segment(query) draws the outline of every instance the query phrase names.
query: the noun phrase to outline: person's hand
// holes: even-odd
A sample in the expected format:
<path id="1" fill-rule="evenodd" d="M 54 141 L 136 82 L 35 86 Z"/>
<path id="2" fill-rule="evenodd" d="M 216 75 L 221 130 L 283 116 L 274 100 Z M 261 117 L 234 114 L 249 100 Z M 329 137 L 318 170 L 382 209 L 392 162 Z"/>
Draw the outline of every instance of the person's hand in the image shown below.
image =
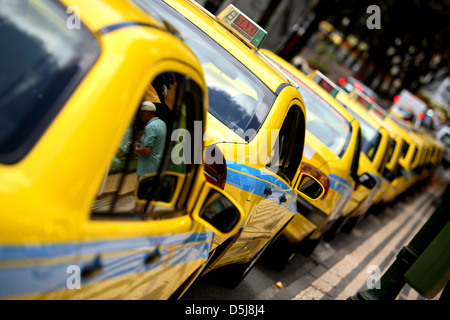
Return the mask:
<path id="1" fill-rule="evenodd" d="M 137 151 L 140 147 L 140 143 L 139 142 L 135 142 L 134 145 L 134 149 L 137 153 Z"/>

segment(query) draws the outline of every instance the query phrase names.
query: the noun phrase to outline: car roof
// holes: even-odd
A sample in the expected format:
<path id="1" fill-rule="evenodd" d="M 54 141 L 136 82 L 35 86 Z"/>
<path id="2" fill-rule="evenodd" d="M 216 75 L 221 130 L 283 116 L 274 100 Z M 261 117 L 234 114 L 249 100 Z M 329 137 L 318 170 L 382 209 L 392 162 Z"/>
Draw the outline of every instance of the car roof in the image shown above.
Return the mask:
<path id="1" fill-rule="evenodd" d="M 143 12 L 129 2 L 121 0 L 95 1 L 88 0 L 78 0 L 76 3 L 83 22 L 88 28 L 94 32 L 102 30 L 105 28 L 124 23 L 139 23 L 167 30 L 164 24 L 160 22 L 157 18 L 151 16 Z M 69 8 L 69 7 L 73 5 L 73 1 L 69 0 L 61 0 L 61 2 Z"/>
<path id="2" fill-rule="evenodd" d="M 297 77 L 299 81 L 305 83 L 309 87 L 319 96 L 328 103 L 342 116 L 348 121 L 351 122 L 355 119 L 353 115 L 343 106 L 334 98 L 311 79 L 306 75 L 288 62 L 271 51 L 266 49 L 261 49 L 260 53 L 266 56 L 270 59 L 274 59 L 276 63 L 280 63 L 282 68 L 290 68 L 287 70 L 281 70 L 284 72 L 289 72 L 288 77 L 291 77 L 291 81 L 297 86 L 299 85 L 295 81 Z M 291 71 L 295 72 L 294 75 Z"/>
<path id="3" fill-rule="evenodd" d="M 336 99 L 341 103 L 346 106 L 357 114 L 368 123 L 373 127 L 377 129 L 378 130 L 382 128 L 383 128 L 387 130 L 385 126 L 381 123 L 376 120 L 373 116 L 371 116 L 367 109 L 358 102 L 350 98 L 349 96 L 342 92 L 339 92 L 337 97 L 340 97 L 344 99 L 340 100 L 342 99 Z"/>
<path id="4" fill-rule="evenodd" d="M 274 92 L 276 92 L 280 85 L 290 81 L 278 73 L 266 62 L 258 55 L 258 51 L 251 48 L 225 28 L 210 12 L 190 1 L 163 0 L 168 4 L 181 13 L 189 20 L 230 53 L 241 63 L 252 72 Z"/>

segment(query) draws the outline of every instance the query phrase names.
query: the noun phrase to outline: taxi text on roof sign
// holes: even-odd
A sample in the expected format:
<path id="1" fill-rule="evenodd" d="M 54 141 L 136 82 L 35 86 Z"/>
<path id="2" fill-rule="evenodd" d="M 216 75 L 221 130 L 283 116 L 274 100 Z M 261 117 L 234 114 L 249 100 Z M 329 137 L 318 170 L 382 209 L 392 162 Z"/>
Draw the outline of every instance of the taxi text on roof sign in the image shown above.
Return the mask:
<path id="1" fill-rule="evenodd" d="M 244 14 L 238 9 L 231 4 L 229 4 L 217 17 L 218 21 L 233 33 L 256 50 L 260 48 L 268 33 L 253 21 Z"/>
<path id="2" fill-rule="evenodd" d="M 327 91 L 332 97 L 336 97 L 337 93 L 339 92 L 339 88 L 329 79 L 320 72 L 317 69 L 310 77 L 313 81 Z"/>

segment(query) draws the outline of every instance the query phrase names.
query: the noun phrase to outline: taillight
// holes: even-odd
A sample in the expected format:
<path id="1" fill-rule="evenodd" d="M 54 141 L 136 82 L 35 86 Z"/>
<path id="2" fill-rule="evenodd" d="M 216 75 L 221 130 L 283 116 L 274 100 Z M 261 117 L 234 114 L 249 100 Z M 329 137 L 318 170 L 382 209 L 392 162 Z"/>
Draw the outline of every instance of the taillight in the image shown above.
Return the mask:
<path id="1" fill-rule="evenodd" d="M 301 171 L 309 174 L 316 178 L 324 187 L 324 193 L 321 199 L 325 198 L 328 192 L 329 188 L 329 180 L 327 176 L 321 171 L 315 167 L 307 163 L 302 162 L 301 165 Z"/>
<path id="2" fill-rule="evenodd" d="M 216 145 L 206 146 L 204 153 L 204 163 L 205 161 L 204 170 L 204 174 L 207 181 L 216 186 L 222 189 L 224 189 L 226 181 L 227 173 L 227 168 L 224 156 L 220 149 Z"/>

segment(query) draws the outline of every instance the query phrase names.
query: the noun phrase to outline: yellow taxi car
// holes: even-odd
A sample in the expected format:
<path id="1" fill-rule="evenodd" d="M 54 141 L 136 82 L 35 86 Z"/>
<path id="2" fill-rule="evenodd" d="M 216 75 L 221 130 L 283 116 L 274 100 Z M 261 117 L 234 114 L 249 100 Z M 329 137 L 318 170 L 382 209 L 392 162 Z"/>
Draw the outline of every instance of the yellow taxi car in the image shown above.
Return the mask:
<path id="1" fill-rule="evenodd" d="M 401 133 L 382 119 L 386 114 L 383 109 L 373 102 L 368 112 L 382 125 L 389 131 L 391 142 L 388 151 L 388 156 L 385 167 L 383 172 L 383 176 L 389 183 L 387 188 L 383 194 L 379 204 L 385 205 L 393 201 L 399 195 L 401 188 L 405 181 L 404 176 L 400 171 L 399 162 L 404 142 Z"/>
<path id="2" fill-rule="evenodd" d="M 216 160 L 210 165 L 216 180 L 224 182 L 224 187 L 245 211 L 246 216 L 238 234 L 233 237 L 215 237 L 215 252 L 203 274 L 218 268 L 227 275 L 225 284 L 232 287 L 238 285 L 266 249 L 296 213 L 296 193 L 292 190 L 304 187 L 304 179 L 308 179 L 308 187 L 302 188 L 313 198 L 319 198 L 323 188 L 315 178 L 300 171 L 305 134 L 305 108 L 303 100 L 296 87 L 258 55 L 258 50 L 267 33 L 233 6 L 229 6 L 216 17 L 193 1 L 166 0 L 162 1 L 134 0 L 136 4 L 145 11 L 161 16 L 179 31 L 181 36 L 198 57 L 204 70 L 209 96 L 208 124 L 204 140 L 207 145 L 213 145 L 220 149 L 220 155 L 210 155 Z M 219 177 L 223 167 L 226 167 L 227 177 Z"/>
<path id="3" fill-rule="evenodd" d="M 372 205 L 374 197 L 380 189 L 380 176 L 364 169 L 373 167 L 372 161 L 362 149 L 363 135 L 359 135 L 359 160 L 356 160 L 355 154 L 355 163 L 357 162 L 358 173 L 360 181 L 356 180 L 355 186 L 351 194 L 352 201 L 347 203 L 347 207 L 342 210 L 342 214 L 328 229 L 326 224 L 325 229 L 324 239 L 328 241 L 332 240 L 337 232 L 341 230 L 346 232 L 350 232 L 355 224 Z M 348 111 L 348 107 L 336 99 L 337 96 L 345 97 L 348 95 L 336 84 L 316 70 L 307 76 L 328 92 L 342 106 Z M 322 233 L 320 228 L 310 237 L 314 238 L 319 237 Z M 360 118 L 356 117 L 354 113 L 350 112 L 350 114 L 360 122 Z M 309 253 L 311 249 L 308 245 L 306 253 Z"/>
<path id="4" fill-rule="evenodd" d="M 412 127 L 408 132 L 412 139 L 415 141 L 417 149 L 417 153 L 412 165 L 413 169 L 410 180 L 409 181 L 408 188 L 412 188 L 413 186 L 418 184 L 418 182 L 422 179 L 423 173 L 423 165 L 427 149 L 425 141 L 421 137 L 415 133 Z"/>
<path id="5" fill-rule="evenodd" d="M 68 1 L 31 0 L 26 2 L 2 2 L 0 13 L 2 36 L 9 45 L 2 49 L 1 73 L 8 76 L 1 79 L 0 118 L 2 129 L 0 140 L 0 298 L 41 299 L 165 299 L 180 296 L 206 265 L 215 235 L 228 237 L 236 233 L 242 221 L 243 212 L 226 192 L 206 181 L 203 163 L 192 163 L 187 147 L 181 160 L 171 156 L 179 147 L 178 133 L 194 133 L 194 125 L 202 135 L 207 111 L 207 89 L 201 65 L 190 49 L 160 19 L 144 13 L 127 1 L 77 1 L 76 8 Z M 161 132 L 158 136 L 161 157 L 154 172 L 146 171 L 138 181 L 136 169 L 141 159 L 135 154 L 142 148 L 157 148 L 156 142 L 138 146 L 146 122 L 140 122 L 150 114 L 156 115 L 160 126 L 166 128 L 166 135 Z M 143 205 L 141 210 L 135 210 L 137 202 Z"/>
<path id="6" fill-rule="evenodd" d="M 424 131 L 424 137 L 429 141 L 432 146 L 433 150 L 430 160 L 430 175 L 434 174 L 441 163 L 442 161 L 442 157 L 445 152 L 445 148 L 444 144 L 440 141 L 433 135 L 430 132 Z"/>
<path id="7" fill-rule="evenodd" d="M 349 217 L 341 230 L 347 232 L 351 231 L 355 224 L 360 220 L 370 207 L 380 202 L 383 195 L 389 187 L 389 182 L 383 176 L 383 174 L 388 157 L 388 152 L 391 141 L 389 133 L 385 126 L 376 120 L 368 111 L 365 101 L 367 101 L 362 92 L 355 90 L 348 95 L 341 91 L 337 92 L 336 99 L 349 110 L 360 123 L 362 134 L 362 151 L 365 156 L 360 156 L 365 160 L 363 166 L 364 170 L 370 173 L 377 181 L 377 186 L 373 190 L 366 203 Z"/>
<path id="8" fill-rule="evenodd" d="M 389 130 L 391 138 L 391 144 L 388 153 L 388 157 L 386 165 L 383 174 L 385 178 L 389 183 L 388 189 L 383 195 L 382 199 L 382 203 L 388 204 L 394 201 L 400 194 L 402 190 L 405 180 L 404 172 L 401 169 L 399 161 L 402 155 L 403 147 L 405 143 L 400 132 L 395 129 L 384 122 L 384 124 Z"/>
<path id="9" fill-rule="evenodd" d="M 431 137 L 421 128 L 418 129 L 414 127 L 409 118 L 406 122 L 400 115 L 392 111 L 396 108 L 391 107 L 391 109 L 387 114 L 385 120 L 395 124 L 397 127 L 401 127 L 406 133 L 407 137 L 410 141 L 410 144 L 414 145 L 415 149 L 414 159 L 411 159 L 410 171 L 406 173 L 407 179 L 404 189 L 406 190 L 431 177 L 435 171 L 436 164 L 432 163 L 438 158 L 434 155 L 440 153 L 435 149 L 436 145 L 434 143 L 435 139 Z"/>
<path id="10" fill-rule="evenodd" d="M 427 141 L 430 147 L 430 153 L 428 158 L 427 169 L 427 176 L 428 178 L 434 175 L 437 169 L 440 164 L 440 154 L 442 154 L 445 150 L 445 148 L 443 144 L 439 141 L 429 132 L 422 128 L 421 129 L 420 133 L 421 137 Z"/>
<path id="11" fill-rule="evenodd" d="M 385 123 L 398 133 L 400 134 L 403 140 L 402 148 L 398 162 L 398 177 L 392 182 L 397 186 L 396 198 L 398 197 L 406 191 L 411 183 L 414 172 L 413 172 L 418 150 L 416 141 L 411 137 L 409 133 L 410 129 L 398 119 L 394 117 L 387 115 L 384 119 Z"/>
<path id="12" fill-rule="evenodd" d="M 418 160 L 414 170 L 415 176 L 414 174 L 414 179 L 413 184 L 418 184 L 423 181 L 428 177 L 429 173 L 427 169 L 427 165 L 432 151 L 431 146 L 428 141 L 424 138 L 423 133 L 420 133 L 414 130 L 410 130 L 410 135 L 417 141 L 418 145 Z"/>
<path id="13" fill-rule="evenodd" d="M 311 253 L 321 236 L 328 232 L 337 219 L 348 214 L 357 208 L 368 195 L 375 184 L 375 180 L 365 174 L 358 174 L 358 169 L 360 154 L 361 135 L 359 122 L 341 105 L 333 98 L 325 88 L 333 87 L 329 80 L 320 74 L 322 80 L 317 83 L 304 74 L 291 64 L 269 50 L 261 49 L 260 53 L 285 74 L 296 84 L 305 102 L 307 114 L 305 145 L 302 162 L 301 169 L 313 175 L 325 186 L 325 193 L 319 200 L 311 201 L 300 194 L 297 200 L 297 213 L 284 230 L 281 236 L 274 245 L 273 253 L 277 254 L 278 267 L 283 267 L 293 255 L 296 247 L 308 247 Z M 357 197 L 353 194 L 356 184 L 362 184 L 368 187 L 365 194 L 361 197 Z"/>
<path id="14" fill-rule="evenodd" d="M 383 174 L 389 153 L 388 152 L 391 140 L 390 141 L 389 131 L 384 124 L 368 112 L 368 107 L 371 102 L 370 98 L 366 96 L 358 90 L 354 90 L 350 94 L 346 95 L 341 91 L 336 96 L 337 100 L 344 104 L 347 108 L 360 122 L 362 130 L 363 142 L 363 151 L 371 161 L 373 165 L 373 173 L 377 173 L 380 189 L 373 199 L 373 203 L 380 201 L 383 193 L 387 188 L 388 186 L 386 179 L 383 179 Z"/>

